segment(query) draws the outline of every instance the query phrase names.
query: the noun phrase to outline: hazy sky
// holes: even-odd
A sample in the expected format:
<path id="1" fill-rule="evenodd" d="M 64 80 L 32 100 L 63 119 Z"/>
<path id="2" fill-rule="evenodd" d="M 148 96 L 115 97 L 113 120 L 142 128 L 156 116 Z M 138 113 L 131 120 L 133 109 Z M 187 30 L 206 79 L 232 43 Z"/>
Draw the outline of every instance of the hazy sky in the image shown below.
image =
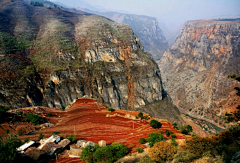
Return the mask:
<path id="1" fill-rule="evenodd" d="M 56 1 L 69 6 L 74 7 L 85 7 L 82 3 L 87 3 L 94 6 L 102 7 L 108 10 L 117 11 L 124 11 L 135 14 L 152 16 L 157 18 L 165 24 L 167 28 L 174 28 L 182 24 L 187 20 L 199 19 L 203 19 L 215 17 L 236 15 L 240 16 L 240 0 L 51 0 Z"/>

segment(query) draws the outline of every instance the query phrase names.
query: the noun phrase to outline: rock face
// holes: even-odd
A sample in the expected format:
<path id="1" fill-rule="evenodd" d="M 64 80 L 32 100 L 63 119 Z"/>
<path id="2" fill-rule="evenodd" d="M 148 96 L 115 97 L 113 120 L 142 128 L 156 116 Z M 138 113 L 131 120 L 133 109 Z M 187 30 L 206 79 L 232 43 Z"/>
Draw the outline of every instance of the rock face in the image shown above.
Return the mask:
<path id="1" fill-rule="evenodd" d="M 235 108 L 239 105 L 240 99 L 235 94 L 234 87 L 239 86 L 239 82 L 227 78 L 228 75 L 235 74 L 239 75 L 240 65 L 240 20 L 211 20 L 207 21 L 201 20 L 203 21 L 191 21 L 186 23 L 184 28 L 171 49 L 164 53 L 164 55 L 160 62 L 158 63 L 161 71 L 164 88 L 171 97 L 174 104 L 184 113 L 195 118 L 207 121 L 218 126 L 223 123 L 225 112 Z"/>
<path id="2" fill-rule="evenodd" d="M 34 105 L 46 105 L 50 107 L 58 107 L 65 106 L 75 99 L 87 95 L 92 96 L 101 102 L 116 109 L 135 109 L 163 99 L 163 91 L 161 81 L 160 72 L 157 65 L 151 58 L 150 54 L 144 52 L 142 44 L 129 26 L 125 24 L 119 24 L 100 16 L 72 13 L 59 9 L 59 7 L 46 7 L 32 6 L 25 2 L 19 1 L 8 1 L 0 2 L 1 7 L 0 16 L 1 42 L 0 53 L 1 51 L 0 66 L 1 75 L 0 78 L 0 85 L 1 89 L 0 96 L 0 104 L 15 107 L 22 107 Z M 10 44 L 5 40 L 19 40 Z"/>
<path id="3" fill-rule="evenodd" d="M 125 14 L 114 12 L 97 12 L 89 11 L 89 12 L 107 17 L 116 22 L 120 23 L 124 23 L 130 25 L 134 32 L 139 38 L 141 42 L 144 46 L 145 50 L 146 51 L 152 54 L 154 60 L 159 60 L 167 49 L 169 48 L 168 43 L 165 38 L 162 31 L 159 26 L 156 18 L 147 16 L 130 14 Z"/>

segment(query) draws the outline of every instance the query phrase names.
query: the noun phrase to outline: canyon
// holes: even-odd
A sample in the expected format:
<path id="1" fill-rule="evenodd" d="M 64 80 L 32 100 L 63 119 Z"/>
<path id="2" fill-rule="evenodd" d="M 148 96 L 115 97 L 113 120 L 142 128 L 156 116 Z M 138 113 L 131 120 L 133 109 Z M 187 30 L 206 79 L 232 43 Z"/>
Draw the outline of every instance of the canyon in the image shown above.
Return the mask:
<path id="1" fill-rule="evenodd" d="M 184 114 L 190 119 L 193 120 L 207 130 L 212 129 L 214 130 L 211 124 L 221 127 L 227 126 L 224 122 L 225 113 L 233 111 L 239 106 L 240 102 L 239 96 L 236 95 L 235 87 L 240 86 L 239 82 L 235 80 L 226 78 L 228 75 L 239 74 L 240 66 L 240 42 L 239 31 L 240 22 L 238 19 L 234 20 L 203 20 L 186 22 L 184 28 L 173 46 L 167 51 L 159 62 L 158 62 L 161 72 L 164 88 L 171 98 L 173 102 L 180 110 Z"/>

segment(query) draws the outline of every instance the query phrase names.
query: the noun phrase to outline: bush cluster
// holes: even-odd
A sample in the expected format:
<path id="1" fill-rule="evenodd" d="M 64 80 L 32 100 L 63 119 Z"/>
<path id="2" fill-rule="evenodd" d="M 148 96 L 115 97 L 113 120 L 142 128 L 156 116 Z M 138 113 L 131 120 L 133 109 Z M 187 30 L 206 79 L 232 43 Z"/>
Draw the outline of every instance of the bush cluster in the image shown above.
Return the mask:
<path id="1" fill-rule="evenodd" d="M 81 155 L 81 159 L 86 162 L 89 163 L 102 162 L 107 163 L 111 163 L 116 161 L 126 155 L 127 155 L 128 152 L 127 147 L 122 144 L 113 144 L 113 145 L 102 147 L 98 146 L 100 145 L 95 145 L 94 147 L 90 146 L 85 147 L 82 151 Z"/>
<path id="2" fill-rule="evenodd" d="M 203 138 L 197 136 L 190 138 L 192 139 L 187 139 L 185 145 L 182 146 L 182 149 L 191 153 L 195 155 L 197 159 L 207 155 L 211 155 L 212 157 L 221 156 L 225 162 L 230 162 L 231 159 L 234 154 L 239 151 L 240 143 L 237 141 L 239 137 L 240 133 L 240 126 L 237 126 L 229 130 L 221 132 L 217 135 L 215 136 L 211 136 Z"/>
<path id="3" fill-rule="evenodd" d="M 156 143 L 151 149 L 150 147 L 148 154 L 153 161 L 160 162 L 164 162 L 172 160 L 176 151 L 175 147 L 173 145 L 163 141 Z"/>
<path id="4" fill-rule="evenodd" d="M 148 136 L 150 137 L 146 139 L 149 144 L 150 147 L 153 147 L 154 144 L 158 142 L 161 142 L 164 138 L 162 134 L 158 133 L 150 133 Z"/>
<path id="5" fill-rule="evenodd" d="M 155 129 L 157 128 L 161 128 L 162 124 L 156 120 L 154 120 L 154 119 L 150 121 L 150 126 Z"/>

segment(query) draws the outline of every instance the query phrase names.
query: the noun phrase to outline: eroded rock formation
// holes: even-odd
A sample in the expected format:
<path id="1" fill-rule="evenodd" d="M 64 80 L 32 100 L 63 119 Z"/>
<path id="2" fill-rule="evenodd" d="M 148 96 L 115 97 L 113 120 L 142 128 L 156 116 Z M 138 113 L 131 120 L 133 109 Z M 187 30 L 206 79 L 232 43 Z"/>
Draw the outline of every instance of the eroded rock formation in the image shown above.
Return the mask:
<path id="1" fill-rule="evenodd" d="M 177 38 L 175 44 L 164 55 L 159 64 L 162 75 L 164 88 L 171 97 L 174 104 L 181 109 L 182 112 L 189 115 L 193 118 L 204 120 L 209 122 L 218 126 L 223 124 L 225 112 L 230 111 L 238 106 L 240 102 L 240 98 L 235 95 L 234 87 L 239 86 L 239 82 L 227 78 L 228 75 L 235 74 L 239 74 L 240 68 L 240 20 L 211 20 L 207 21 L 201 20 L 199 21 L 193 21 L 187 22 L 179 37 Z"/>

